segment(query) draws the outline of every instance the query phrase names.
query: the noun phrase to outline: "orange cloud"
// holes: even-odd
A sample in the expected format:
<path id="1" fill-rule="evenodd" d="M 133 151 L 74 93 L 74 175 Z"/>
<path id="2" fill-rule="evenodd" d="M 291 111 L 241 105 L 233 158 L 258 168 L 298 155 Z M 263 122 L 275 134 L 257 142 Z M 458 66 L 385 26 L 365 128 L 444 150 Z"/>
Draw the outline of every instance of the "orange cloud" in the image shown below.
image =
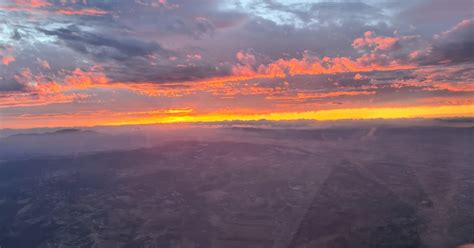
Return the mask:
<path id="1" fill-rule="evenodd" d="M 4 65 L 8 65 L 16 60 L 15 57 L 7 55 L 7 56 L 2 57 L 2 62 Z"/>
<path id="2" fill-rule="evenodd" d="M 434 91 L 443 90 L 453 92 L 466 92 L 464 93 L 474 92 L 474 82 L 438 82 L 430 80 L 426 80 L 422 81 L 418 80 L 397 80 L 391 84 L 391 87 L 396 88 L 411 87 L 415 87 L 422 88 L 422 90 L 430 91 Z"/>
<path id="3" fill-rule="evenodd" d="M 284 78 L 288 76 L 303 75 L 335 74 L 339 73 L 354 72 L 387 71 L 413 69 L 418 67 L 415 64 L 409 63 L 409 59 L 403 60 L 394 55 L 395 52 L 400 52 L 399 49 L 394 49 L 395 45 L 400 43 L 407 44 L 413 43 L 417 40 L 417 36 L 386 37 L 382 36 L 377 36 L 372 32 L 366 32 L 362 38 L 355 39 L 353 43 L 353 47 L 363 52 L 360 57 L 354 59 L 347 57 L 325 57 L 321 58 L 311 55 L 307 50 L 301 59 L 295 58 L 274 60 L 272 63 L 257 65 L 256 56 L 250 52 L 240 51 L 236 53 L 236 58 L 239 64 L 233 66 L 232 71 L 232 75 L 227 78 L 231 81 L 240 77 L 249 79 L 268 78 Z"/>
<path id="4" fill-rule="evenodd" d="M 359 73 L 358 73 L 354 75 L 353 79 L 356 80 L 362 80 L 364 77 Z"/>
<path id="5" fill-rule="evenodd" d="M 71 75 L 66 76 L 65 83 L 61 84 L 48 77 L 41 74 L 34 75 L 29 68 L 25 68 L 14 76 L 15 81 L 24 86 L 24 91 L 0 93 L 0 108 L 15 107 L 40 106 L 57 103 L 67 103 L 84 100 L 90 96 L 86 94 L 68 92 L 72 90 L 88 88 L 95 84 L 102 84 L 108 82 L 108 79 L 102 74 L 94 72 L 85 72 L 79 69 L 74 70 Z"/>
<path id="6" fill-rule="evenodd" d="M 365 32 L 363 37 L 355 39 L 352 44 L 353 47 L 357 49 L 362 49 L 366 47 L 374 48 L 376 50 L 387 50 L 391 48 L 395 45 L 398 40 L 396 38 L 392 37 L 376 36 L 374 32 L 368 31 L 366 32 Z"/>
<path id="7" fill-rule="evenodd" d="M 28 92 L 38 94 L 45 94 L 58 93 L 65 90 L 64 86 L 41 74 L 37 75 L 33 74 L 29 68 L 25 68 L 13 77 L 16 81 L 26 87 Z M 22 94 L 23 92 L 18 93 Z"/>
<path id="8" fill-rule="evenodd" d="M 474 92 L 474 82 L 471 82 L 466 84 L 454 83 L 439 83 L 432 85 L 432 87 L 438 90 L 446 90 L 454 92 Z"/>
<path id="9" fill-rule="evenodd" d="M 180 97 L 193 94 L 202 93 L 208 94 L 225 98 L 230 98 L 241 95 L 266 95 L 281 94 L 287 91 L 286 85 L 275 85 L 271 87 L 264 87 L 254 82 L 228 81 L 224 79 L 212 79 L 209 81 L 189 82 L 177 83 L 167 83 L 159 84 L 143 82 L 144 83 L 135 83 L 121 82 L 105 85 L 104 87 L 122 88 L 134 91 L 138 93 L 150 96 L 173 97 Z M 247 77 L 245 80 L 249 80 Z"/>
<path id="10" fill-rule="evenodd" d="M 80 89 L 108 83 L 111 79 L 108 79 L 106 75 L 101 72 L 91 71 L 86 72 L 81 70 L 80 68 L 76 68 L 72 73 L 64 78 L 64 81 L 69 88 L 78 88 Z"/>
<path id="11" fill-rule="evenodd" d="M 299 92 L 293 95 L 288 95 L 281 96 L 277 95 L 273 96 L 268 96 L 265 98 L 269 100 L 286 101 L 301 102 L 313 99 L 330 98 L 342 96 L 352 96 L 367 95 L 371 95 L 375 94 L 375 91 L 336 91 L 332 92 Z"/>
<path id="12" fill-rule="evenodd" d="M 33 93 L 8 94 L 0 94 L 0 108 L 22 107 L 41 106 L 52 104 L 63 103 L 69 103 L 85 99 L 89 97 L 88 95 L 75 93 L 69 94 L 46 94 L 38 93 L 33 92 Z"/>
<path id="13" fill-rule="evenodd" d="M 248 64 L 234 66 L 232 71 L 234 76 L 246 77 L 251 79 L 260 78 L 285 78 L 286 76 L 305 75 L 333 74 L 349 72 L 361 72 L 380 71 L 403 70 L 416 68 L 416 65 L 401 64 L 396 61 L 383 65 L 378 64 L 371 60 L 370 60 L 363 56 L 355 60 L 347 57 L 325 57 L 321 58 L 315 57 L 305 54 L 302 59 L 293 58 L 289 59 L 279 59 L 267 65 L 259 65 L 256 68 Z"/>
<path id="14" fill-rule="evenodd" d="M 76 9 L 69 8 L 65 9 L 59 9 L 55 11 L 56 13 L 64 15 L 81 15 L 96 16 L 105 15 L 109 13 L 106 11 L 94 8 L 90 8 Z"/>
<path id="15" fill-rule="evenodd" d="M 90 96 L 87 94 L 72 92 L 72 91 L 82 90 L 95 87 L 115 87 L 107 85 L 110 81 L 97 67 L 93 67 L 90 71 L 83 71 L 78 67 L 67 75 L 58 84 L 57 77 L 46 76 L 41 73 L 37 74 L 32 73 L 29 68 L 25 68 L 18 73 L 13 77 L 16 82 L 23 86 L 22 90 L 17 92 L 8 92 L 0 93 L 0 108 L 12 107 L 39 106 L 57 103 L 66 103 L 85 100 Z M 46 61 L 38 60 L 39 64 L 50 66 Z"/>

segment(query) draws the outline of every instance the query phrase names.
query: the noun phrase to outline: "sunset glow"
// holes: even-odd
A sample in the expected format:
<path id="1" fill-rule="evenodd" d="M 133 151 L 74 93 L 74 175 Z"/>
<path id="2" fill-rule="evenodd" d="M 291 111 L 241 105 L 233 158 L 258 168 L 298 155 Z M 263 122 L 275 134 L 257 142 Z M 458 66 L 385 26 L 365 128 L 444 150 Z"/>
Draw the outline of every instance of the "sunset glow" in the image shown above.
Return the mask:
<path id="1" fill-rule="evenodd" d="M 126 125 L 155 124 L 214 122 L 251 121 L 265 120 L 274 121 L 285 121 L 306 120 L 323 121 L 346 120 L 396 119 L 415 118 L 463 117 L 474 117 L 474 105 L 459 105 L 455 106 L 445 105 L 443 106 L 396 107 L 366 108 L 338 109 L 332 109 L 316 111 L 296 112 L 270 112 L 252 113 L 226 112 L 204 113 L 196 113 L 191 109 L 171 109 L 159 111 L 151 111 L 120 113 L 116 113 L 103 111 L 95 113 L 80 113 L 68 115 L 40 115 L 36 116 L 32 115 L 22 116 L 12 122 L 11 127 L 23 128 L 36 127 L 90 126 L 103 125 Z M 9 123 L 5 122 L 4 125 L 9 128 Z M 17 123 L 28 123 L 24 126 Z"/>
<path id="2" fill-rule="evenodd" d="M 223 1 L 213 1 L 198 8 L 184 1 L 137 1 L 110 3 L 95 1 L 9 0 L 0 4 L 0 18 L 4 20 L 0 34 L 0 128 L 13 128 L 112 125 L 189 122 L 214 122 L 238 120 L 327 120 L 356 119 L 473 116 L 474 79 L 472 49 L 474 22 L 471 16 L 461 14 L 433 22 L 414 21 L 415 16 L 402 18 L 402 14 L 415 6 L 396 7 L 379 3 L 355 3 L 350 12 L 361 14 L 340 15 L 339 3 L 312 3 L 313 8 L 330 12 L 337 9 L 337 15 L 301 14 L 311 4 L 243 1 L 239 4 Z"/>
<path id="3" fill-rule="evenodd" d="M 138 118 L 132 120 L 107 123 L 112 125 L 135 124 L 169 123 L 186 122 L 208 122 L 231 121 L 247 121 L 266 120 L 277 121 L 300 120 L 315 120 L 319 121 L 338 120 L 357 120 L 380 119 L 415 118 L 426 117 L 430 118 L 441 117 L 458 117 L 462 116 L 469 117 L 474 117 L 474 105 L 464 105 L 460 106 L 440 106 L 418 107 L 392 108 L 368 108 L 346 109 L 336 109 L 316 111 L 300 112 L 282 112 L 255 114 L 242 114 L 220 113 L 201 115 L 162 116 L 158 117 L 150 117 L 142 119 Z"/>

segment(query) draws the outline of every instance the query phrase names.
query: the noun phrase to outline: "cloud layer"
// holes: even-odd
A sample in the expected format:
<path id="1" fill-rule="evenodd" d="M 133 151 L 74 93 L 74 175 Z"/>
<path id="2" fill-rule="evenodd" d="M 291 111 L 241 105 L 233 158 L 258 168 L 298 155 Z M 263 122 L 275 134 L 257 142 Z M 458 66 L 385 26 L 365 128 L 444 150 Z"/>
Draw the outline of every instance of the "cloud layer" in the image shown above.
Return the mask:
<path id="1" fill-rule="evenodd" d="M 223 110 L 239 113 L 305 112 L 314 110 L 455 105 L 464 106 L 472 103 L 474 77 L 470 69 L 474 63 L 474 20 L 469 12 L 470 0 L 448 6 L 438 1 L 419 1 L 411 3 L 399 3 L 376 1 L 342 2 L 304 1 L 228 1 L 206 0 L 197 4 L 193 1 L 173 0 L 98 1 L 87 0 L 8 0 L 0 3 L 0 109 L 4 123 L 12 123 L 21 116 L 108 111 L 117 112 L 150 112 L 171 109 L 191 109 L 197 114 L 219 113 Z M 436 18 L 436 9 L 442 7 L 449 15 L 444 19 Z M 418 18 L 419 13 L 425 13 L 424 19 Z"/>

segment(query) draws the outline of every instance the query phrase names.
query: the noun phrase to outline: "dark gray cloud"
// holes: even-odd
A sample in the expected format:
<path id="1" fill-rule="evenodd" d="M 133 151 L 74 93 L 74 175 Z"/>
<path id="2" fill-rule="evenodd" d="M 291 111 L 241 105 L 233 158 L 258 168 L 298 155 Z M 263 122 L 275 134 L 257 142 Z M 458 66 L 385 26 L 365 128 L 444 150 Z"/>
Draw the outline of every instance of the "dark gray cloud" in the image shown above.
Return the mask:
<path id="1" fill-rule="evenodd" d="M 474 61 L 474 19 L 466 19 L 461 22 L 451 29 L 436 36 L 430 49 L 426 63 L 444 63 L 442 62 L 457 63 L 470 62 Z"/>
<path id="2" fill-rule="evenodd" d="M 214 34 L 218 30 L 229 28 L 237 25 L 243 21 L 249 15 L 238 11 L 224 9 L 220 7 L 226 1 L 208 0 L 196 2 L 184 0 L 152 1 L 137 0 L 135 1 L 120 1 L 96 3 L 97 6 L 108 9 L 113 13 L 120 13 L 120 15 L 112 19 L 129 29 L 139 31 L 135 34 L 159 40 L 165 36 L 180 36 L 181 39 L 197 39 Z M 135 14 L 140 13 L 139 19 Z"/>
<path id="3" fill-rule="evenodd" d="M 196 64 L 192 63 L 176 65 L 172 64 L 166 65 L 162 64 L 156 65 L 150 65 L 147 61 L 132 60 L 125 63 L 114 63 L 105 65 L 104 68 L 108 75 L 113 81 L 124 82 L 141 82 L 160 83 L 175 82 L 192 81 L 209 78 L 209 77 L 224 76 L 229 75 L 231 71 L 229 66 L 219 66 L 203 63 Z"/>
<path id="4" fill-rule="evenodd" d="M 428 38 L 434 34 L 447 30 L 463 20 L 473 18 L 473 0 L 457 0 L 453 1 L 439 0 L 414 0 L 412 1 L 391 1 L 381 2 L 381 5 L 395 13 L 391 20 L 394 24 L 400 26 L 400 30 L 404 30 L 411 29 L 417 33 L 427 38 Z"/>
<path id="5" fill-rule="evenodd" d="M 154 54 L 168 55 L 168 51 L 164 50 L 157 42 L 149 42 L 129 37 L 108 36 L 107 34 L 101 34 L 85 31 L 78 27 L 73 25 L 66 28 L 61 28 L 53 30 L 49 30 L 41 28 L 37 29 L 45 34 L 57 37 L 61 41 L 70 48 L 81 53 L 91 55 L 97 58 L 104 59 L 110 58 L 117 60 L 125 60 L 131 57 L 142 57 Z"/>
<path id="6" fill-rule="evenodd" d="M 25 85 L 20 83 L 16 80 L 12 78 L 8 78 L 10 79 L 0 79 L 0 92 L 7 92 L 22 91 L 26 89 Z"/>
<path id="7" fill-rule="evenodd" d="M 116 34 L 101 33 L 85 31 L 76 26 L 68 26 L 70 27 L 51 30 L 39 28 L 40 31 L 48 35 L 58 38 L 59 42 L 79 53 L 91 57 L 95 63 L 100 64 L 103 68 L 108 77 L 114 81 L 127 82 L 151 82 L 156 83 L 180 81 L 192 81 L 210 77 L 230 75 L 230 66 L 218 66 L 205 61 L 189 61 L 187 53 L 165 49 L 156 42 L 151 42 Z"/>
<path id="8" fill-rule="evenodd" d="M 19 29 L 15 29 L 11 37 L 12 39 L 16 40 L 20 40 L 22 36 L 21 35 L 19 31 L 17 30 Z"/>

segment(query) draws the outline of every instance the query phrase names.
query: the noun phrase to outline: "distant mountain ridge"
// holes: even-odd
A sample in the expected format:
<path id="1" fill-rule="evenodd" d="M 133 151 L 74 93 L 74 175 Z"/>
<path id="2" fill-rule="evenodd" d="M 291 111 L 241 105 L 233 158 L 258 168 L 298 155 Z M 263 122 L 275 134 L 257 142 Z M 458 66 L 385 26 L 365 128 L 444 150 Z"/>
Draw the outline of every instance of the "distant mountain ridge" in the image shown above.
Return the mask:
<path id="1" fill-rule="evenodd" d="M 88 134 L 86 133 L 94 134 L 98 134 L 98 132 L 90 130 L 85 129 L 71 128 L 64 128 L 66 129 L 61 129 L 49 132 L 35 133 L 26 133 L 14 134 L 6 137 L 30 136 L 39 136 L 52 135 L 71 134 Z"/>

